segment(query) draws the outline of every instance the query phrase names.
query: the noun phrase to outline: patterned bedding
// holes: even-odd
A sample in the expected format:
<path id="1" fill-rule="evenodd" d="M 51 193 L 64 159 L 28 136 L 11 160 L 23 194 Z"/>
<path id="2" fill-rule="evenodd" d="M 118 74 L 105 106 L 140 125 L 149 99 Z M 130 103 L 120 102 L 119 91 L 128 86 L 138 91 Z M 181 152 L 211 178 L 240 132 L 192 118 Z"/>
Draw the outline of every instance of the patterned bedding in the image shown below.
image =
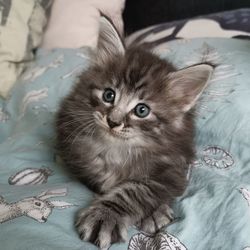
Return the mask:
<path id="1" fill-rule="evenodd" d="M 148 46 L 153 47 L 164 45 L 166 42 L 177 39 L 188 39 L 204 37 L 220 37 L 231 38 L 250 39 L 250 9 L 238 9 L 240 10 L 229 11 L 217 13 L 191 19 L 186 19 L 186 20 L 170 22 L 152 26 L 134 33 L 127 38 L 127 43 L 130 44 L 134 42 L 137 43 L 146 43 Z"/>
<path id="2" fill-rule="evenodd" d="M 210 61 L 218 65 L 210 86 L 200 102 L 198 111 L 196 143 L 197 147 L 197 158 L 194 162 L 189 176 L 190 184 L 184 195 L 178 199 L 174 207 L 175 221 L 156 235 L 148 235 L 133 228 L 129 229 L 129 237 L 126 243 L 112 246 L 110 250 L 186 250 L 242 250 L 250 249 L 250 158 L 249 154 L 250 144 L 250 59 L 250 42 L 236 39 L 218 38 L 198 38 L 172 41 L 166 44 L 165 49 L 161 51 L 160 56 L 170 60 L 179 68 L 203 61 Z M 8 101 L 0 100 L 0 234 L 1 250 L 38 250 L 75 249 L 94 250 L 96 247 L 88 243 L 81 242 L 73 227 L 74 215 L 80 206 L 86 206 L 94 195 L 87 188 L 65 174 L 60 160 L 54 148 L 54 116 L 61 98 L 68 93 L 78 74 L 88 66 L 88 49 L 67 50 L 59 49 L 51 52 L 39 51 L 35 62 L 22 77 L 13 90 Z"/>

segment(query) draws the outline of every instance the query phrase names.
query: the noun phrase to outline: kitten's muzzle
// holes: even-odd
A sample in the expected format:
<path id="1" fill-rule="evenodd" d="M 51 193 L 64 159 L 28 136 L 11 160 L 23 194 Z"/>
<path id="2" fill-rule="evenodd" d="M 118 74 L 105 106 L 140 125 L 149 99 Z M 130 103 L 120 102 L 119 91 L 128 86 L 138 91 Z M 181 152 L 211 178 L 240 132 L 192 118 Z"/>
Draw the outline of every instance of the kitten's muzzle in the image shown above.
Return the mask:
<path id="1" fill-rule="evenodd" d="M 121 126 L 121 125 L 123 122 L 123 112 L 118 108 L 114 108 L 107 117 L 106 120 L 107 118 L 107 123 L 112 130 L 113 128 Z"/>
<path id="2" fill-rule="evenodd" d="M 110 128 L 112 129 L 121 125 L 121 122 L 113 121 L 108 117 L 107 118 L 107 122 Z"/>

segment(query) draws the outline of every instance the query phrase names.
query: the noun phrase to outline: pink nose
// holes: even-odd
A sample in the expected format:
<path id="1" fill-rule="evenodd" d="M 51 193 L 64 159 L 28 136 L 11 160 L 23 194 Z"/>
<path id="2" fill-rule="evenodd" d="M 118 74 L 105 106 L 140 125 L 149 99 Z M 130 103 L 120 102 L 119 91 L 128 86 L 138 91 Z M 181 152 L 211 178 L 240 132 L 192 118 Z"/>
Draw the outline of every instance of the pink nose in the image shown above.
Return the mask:
<path id="1" fill-rule="evenodd" d="M 121 125 L 122 124 L 114 121 L 113 121 L 109 118 L 107 118 L 107 122 L 108 124 L 111 129 L 115 127 L 117 127 Z"/>

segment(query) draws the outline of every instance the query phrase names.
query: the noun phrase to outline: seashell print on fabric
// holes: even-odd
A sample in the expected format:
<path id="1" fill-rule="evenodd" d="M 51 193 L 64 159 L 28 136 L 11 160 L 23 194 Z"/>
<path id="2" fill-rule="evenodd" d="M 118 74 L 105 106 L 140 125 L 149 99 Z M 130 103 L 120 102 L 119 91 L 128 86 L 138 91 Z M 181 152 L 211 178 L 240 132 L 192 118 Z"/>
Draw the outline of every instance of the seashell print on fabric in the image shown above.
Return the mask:
<path id="1" fill-rule="evenodd" d="M 207 167 L 221 169 L 227 169 L 233 166 L 235 162 L 234 161 L 233 157 L 229 152 L 222 148 L 218 146 L 209 146 L 200 152 L 196 152 L 199 157 L 195 160 L 193 162 L 191 165 L 195 168 L 203 167 Z"/>
<path id="2" fill-rule="evenodd" d="M 203 150 L 203 155 L 202 160 L 207 166 L 211 167 L 215 167 L 221 169 L 227 168 L 231 167 L 234 163 L 233 157 L 232 157 L 230 153 L 221 148 L 217 146 L 210 146 L 212 147 L 207 147 L 207 148 Z"/>
<path id="3" fill-rule="evenodd" d="M 10 185 L 37 185 L 47 183 L 48 177 L 52 175 L 53 173 L 53 171 L 49 168 L 26 168 L 9 177 L 8 181 Z"/>
<path id="4" fill-rule="evenodd" d="M 135 235 L 131 238 L 129 243 L 128 250 L 187 250 L 187 249 L 177 238 L 170 234 L 168 233 L 162 232 L 155 235 L 156 236 L 148 235 L 147 235 L 143 233 L 139 233 Z"/>

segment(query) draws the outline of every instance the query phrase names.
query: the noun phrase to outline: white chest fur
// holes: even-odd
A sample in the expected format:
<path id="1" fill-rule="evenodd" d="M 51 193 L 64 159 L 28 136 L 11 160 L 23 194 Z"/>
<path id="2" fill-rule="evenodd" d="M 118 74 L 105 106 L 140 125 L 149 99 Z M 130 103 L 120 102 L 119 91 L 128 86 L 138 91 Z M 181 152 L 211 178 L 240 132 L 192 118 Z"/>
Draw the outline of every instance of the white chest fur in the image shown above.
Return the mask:
<path id="1" fill-rule="evenodd" d="M 116 146 L 110 146 L 102 153 L 101 157 L 105 163 L 106 166 L 117 167 L 124 167 L 131 156 L 131 152 L 128 150 L 122 147 Z"/>
<path id="2" fill-rule="evenodd" d="M 129 150 L 125 150 L 123 147 L 115 145 L 107 145 L 104 150 L 100 153 L 98 155 L 92 163 L 97 166 L 94 168 L 97 173 L 96 172 L 95 179 L 98 175 L 99 180 L 99 184 L 101 184 L 101 188 L 104 192 L 108 190 L 121 181 L 125 178 L 128 178 L 131 173 L 128 168 L 130 168 L 131 154 Z"/>

